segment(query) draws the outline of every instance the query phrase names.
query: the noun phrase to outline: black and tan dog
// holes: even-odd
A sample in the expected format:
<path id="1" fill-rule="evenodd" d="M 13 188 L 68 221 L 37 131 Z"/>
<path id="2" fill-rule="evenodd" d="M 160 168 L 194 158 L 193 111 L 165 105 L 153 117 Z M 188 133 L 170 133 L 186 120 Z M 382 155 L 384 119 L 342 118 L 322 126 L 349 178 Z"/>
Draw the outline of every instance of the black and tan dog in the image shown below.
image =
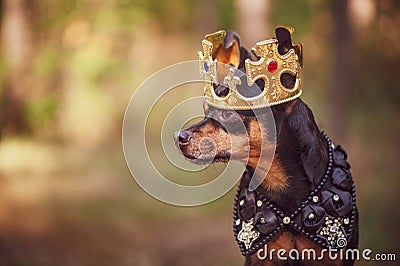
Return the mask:
<path id="1" fill-rule="evenodd" d="M 350 166 L 346 161 L 347 153 L 339 146 L 334 146 L 325 134 L 318 128 L 311 110 L 299 97 L 270 107 L 274 118 L 277 143 L 261 142 L 261 133 L 270 130 L 263 115 L 263 109 L 259 108 L 257 118 L 252 110 L 229 110 L 217 108 L 206 101 L 204 105 L 205 118 L 200 122 L 178 132 L 175 137 L 177 145 L 185 157 L 197 163 L 209 160 L 216 162 L 226 162 L 231 159 L 244 161 L 248 165 L 239 185 L 234 208 L 234 232 L 247 265 L 345 265 L 354 265 L 354 254 L 345 252 L 358 247 L 358 217 L 355 202 L 354 184 L 349 170 Z M 245 59 L 256 61 L 260 59 L 260 54 L 248 52 L 240 43 L 240 38 L 236 33 L 228 31 L 223 38 L 222 44 L 213 52 L 212 57 L 219 62 L 231 65 L 246 73 Z M 275 151 L 272 164 L 261 185 L 254 192 L 248 189 L 250 179 L 261 159 L 259 154 L 266 150 Z M 276 32 L 278 50 L 281 55 L 285 55 L 289 50 L 294 50 L 298 61 L 302 64 L 302 50 L 300 45 L 293 46 L 291 38 L 292 30 L 286 27 L 277 27 Z M 246 126 L 247 134 L 238 134 L 227 129 L 223 125 L 241 122 Z M 284 72 L 279 81 L 287 88 L 295 86 L 296 76 Z M 222 97 L 229 94 L 229 86 L 218 84 L 214 86 L 215 94 Z M 200 148 L 201 138 L 212 138 L 215 144 Z M 316 253 L 316 258 L 296 256 L 304 252 L 313 249 Z M 276 252 L 280 249 L 286 250 L 286 260 L 282 260 L 282 256 L 278 257 Z M 336 257 L 332 255 L 330 259 L 327 252 L 320 255 L 323 248 L 332 250 Z M 259 88 L 264 88 L 265 82 L 261 79 L 256 81 Z M 270 250 L 275 250 L 275 254 L 270 254 Z M 294 253 L 289 258 L 289 252 Z"/>

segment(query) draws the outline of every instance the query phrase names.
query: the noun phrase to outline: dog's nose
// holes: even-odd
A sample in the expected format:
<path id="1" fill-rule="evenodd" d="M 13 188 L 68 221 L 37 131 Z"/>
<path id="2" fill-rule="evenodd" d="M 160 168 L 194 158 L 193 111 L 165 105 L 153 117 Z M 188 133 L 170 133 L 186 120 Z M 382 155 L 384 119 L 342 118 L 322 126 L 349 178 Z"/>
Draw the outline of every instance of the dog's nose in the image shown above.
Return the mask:
<path id="1" fill-rule="evenodd" d="M 178 134 L 178 138 L 177 138 L 179 142 L 179 144 L 183 144 L 184 145 L 188 143 L 192 138 L 191 134 L 189 132 L 182 130 L 184 131 L 179 131 Z"/>

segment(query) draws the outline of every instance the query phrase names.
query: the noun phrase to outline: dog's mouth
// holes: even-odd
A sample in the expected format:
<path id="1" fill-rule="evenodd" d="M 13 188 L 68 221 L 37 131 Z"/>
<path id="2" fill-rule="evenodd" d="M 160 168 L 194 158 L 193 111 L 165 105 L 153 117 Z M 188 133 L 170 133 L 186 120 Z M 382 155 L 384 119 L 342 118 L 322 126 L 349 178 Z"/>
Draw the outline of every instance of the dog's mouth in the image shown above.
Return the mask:
<path id="1" fill-rule="evenodd" d="M 215 157 L 214 160 L 214 162 L 220 162 L 227 163 L 231 158 L 231 153 L 229 152 L 227 152 L 223 154 Z"/>
<path id="2" fill-rule="evenodd" d="M 217 156 L 212 157 L 201 155 L 197 157 L 190 154 L 186 154 L 181 151 L 182 155 L 188 160 L 193 163 L 198 164 L 202 164 L 202 165 L 206 164 L 215 163 L 219 162 L 226 163 L 229 161 L 231 156 L 230 153 L 221 154 L 215 155 Z"/>

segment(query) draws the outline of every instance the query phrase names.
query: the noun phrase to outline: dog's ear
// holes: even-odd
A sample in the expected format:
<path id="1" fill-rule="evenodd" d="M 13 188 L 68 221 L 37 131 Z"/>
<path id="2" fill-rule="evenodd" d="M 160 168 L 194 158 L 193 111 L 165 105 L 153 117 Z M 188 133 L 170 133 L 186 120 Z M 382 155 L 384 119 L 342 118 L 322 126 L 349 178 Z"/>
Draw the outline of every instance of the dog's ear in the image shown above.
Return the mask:
<path id="1" fill-rule="evenodd" d="M 258 61 L 259 59 L 256 55 L 248 51 L 246 48 L 242 47 L 241 46 L 240 53 L 240 63 L 238 69 L 245 69 L 245 60 L 248 59 L 252 60 L 253 61 Z"/>
<path id="2" fill-rule="evenodd" d="M 272 108 L 275 113 L 279 113 L 282 118 L 284 119 L 288 117 L 292 112 L 298 101 L 298 99 L 294 99 L 294 100 L 284 103 L 277 105 Z"/>
<path id="3" fill-rule="evenodd" d="M 278 42 L 278 52 L 282 55 L 286 53 L 291 49 L 293 48 L 295 51 L 299 59 L 300 66 L 303 67 L 303 48 L 302 43 L 296 44 L 298 45 L 293 46 L 292 41 L 291 35 L 293 34 L 294 30 L 293 28 L 284 26 L 278 26 L 275 30 L 276 35 Z"/>
<path id="4" fill-rule="evenodd" d="M 229 64 L 235 67 L 239 67 L 240 63 L 240 38 L 238 34 L 236 32 L 232 31 L 227 31 L 222 43 L 216 50 L 213 55 L 213 58 L 217 59 L 217 61 L 225 64 Z"/>
<path id="5" fill-rule="evenodd" d="M 285 54 L 292 48 L 293 48 L 291 36 L 294 30 L 294 29 L 290 27 L 280 26 L 275 29 L 276 36 L 278 41 L 278 51 L 281 55 Z"/>

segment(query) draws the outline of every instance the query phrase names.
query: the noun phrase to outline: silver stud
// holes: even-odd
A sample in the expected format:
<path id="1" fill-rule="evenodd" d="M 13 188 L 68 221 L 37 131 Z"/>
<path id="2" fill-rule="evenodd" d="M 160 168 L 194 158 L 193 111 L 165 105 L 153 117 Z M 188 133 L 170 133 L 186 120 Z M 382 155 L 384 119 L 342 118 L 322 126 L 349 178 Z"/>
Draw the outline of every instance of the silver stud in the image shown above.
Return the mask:
<path id="1" fill-rule="evenodd" d="M 314 219 L 315 217 L 314 213 L 310 213 L 308 217 L 310 220 Z"/>
<path id="2" fill-rule="evenodd" d="M 265 220 L 262 216 L 260 219 L 260 222 L 263 224 L 265 224 Z"/>
<path id="3" fill-rule="evenodd" d="M 241 205 L 239 206 L 243 206 L 244 204 L 244 200 L 241 200 L 239 204 Z"/>
<path id="4" fill-rule="evenodd" d="M 287 216 L 283 218 L 283 223 L 285 224 L 289 224 L 290 222 L 290 217 Z"/>
<path id="5" fill-rule="evenodd" d="M 338 201 L 339 199 L 339 195 L 335 194 L 333 197 L 334 202 L 335 201 Z"/>
<path id="6" fill-rule="evenodd" d="M 313 200 L 314 203 L 317 203 L 319 200 L 318 196 L 313 196 L 312 200 Z"/>
<path id="7" fill-rule="evenodd" d="M 260 207 L 261 207 L 263 203 L 261 202 L 263 201 L 259 200 L 257 202 L 257 206 Z"/>
<path id="8" fill-rule="evenodd" d="M 350 219 L 349 218 L 345 218 L 344 220 L 344 224 L 348 225 L 350 223 Z"/>
<path id="9" fill-rule="evenodd" d="M 241 221 L 240 219 L 237 219 L 235 223 L 237 226 L 240 225 Z"/>

